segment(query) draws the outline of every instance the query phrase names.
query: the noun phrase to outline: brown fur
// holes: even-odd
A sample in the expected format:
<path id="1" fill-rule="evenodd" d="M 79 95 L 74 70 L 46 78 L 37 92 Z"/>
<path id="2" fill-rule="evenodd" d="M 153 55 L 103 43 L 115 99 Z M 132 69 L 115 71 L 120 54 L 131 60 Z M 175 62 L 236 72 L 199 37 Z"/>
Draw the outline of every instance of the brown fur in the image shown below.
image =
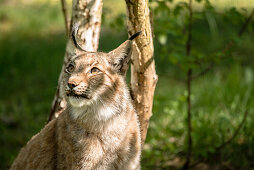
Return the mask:
<path id="1" fill-rule="evenodd" d="M 67 65 L 63 81 L 63 86 L 67 96 L 67 109 L 57 118 L 48 123 L 38 134 L 33 137 L 21 151 L 11 167 L 12 170 L 37 169 L 74 169 L 96 169 L 100 170 L 113 169 L 117 169 L 121 170 L 126 169 L 140 169 L 140 163 L 141 145 L 138 119 L 130 99 L 128 89 L 125 82 L 125 76 L 131 53 L 131 41 L 128 40 L 115 50 L 109 53 L 92 53 L 84 52 L 80 55 L 73 56 Z"/>

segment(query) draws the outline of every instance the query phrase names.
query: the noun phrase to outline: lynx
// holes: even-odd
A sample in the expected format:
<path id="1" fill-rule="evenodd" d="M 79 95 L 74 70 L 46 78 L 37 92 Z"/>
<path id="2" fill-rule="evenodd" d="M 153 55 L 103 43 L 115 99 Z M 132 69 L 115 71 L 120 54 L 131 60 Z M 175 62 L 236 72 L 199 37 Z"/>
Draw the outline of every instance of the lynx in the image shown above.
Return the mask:
<path id="1" fill-rule="evenodd" d="M 76 27 L 72 32 L 73 41 L 76 49 L 82 51 L 79 55 L 73 55 L 66 66 L 63 81 L 62 81 L 67 101 L 67 108 L 59 117 L 51 121 L 23 147 L 11 167 L 12 170 L 33 170 L 45 169 L 49 170 L 54 169 L 67 169 L 74 170 L 79 169 L 92 170 L 96 169 L 100 170 L 117 169 L 122 170 L 126 169 L 129 170 L 140 169 L 141 142 L 139 124 L 137 116 L 131 101 L 128 88 L 125 81 L 125 77 L 132 50 L 132 40 L 140 33 L 137 33 L 114 50 L 108 53 L 98 52 L 84 52 L 77 42 L 75 37 L 77 32 Z"/>

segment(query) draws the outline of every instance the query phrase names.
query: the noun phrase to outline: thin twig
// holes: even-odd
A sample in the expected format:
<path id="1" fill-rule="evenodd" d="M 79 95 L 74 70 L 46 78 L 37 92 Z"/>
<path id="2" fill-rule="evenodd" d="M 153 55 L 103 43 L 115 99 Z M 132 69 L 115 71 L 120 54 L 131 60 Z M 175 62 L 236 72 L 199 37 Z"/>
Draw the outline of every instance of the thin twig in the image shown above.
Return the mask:
<path id="1" fill-rule="evenodd" d="M 191 110 L 191 89 L 192 73 L 192 69 L 190 68 L 188 69 L 187 78 L 187 89 L 188 93 L 187 96 L 187 105 L 188 103 L 187 110 L 187 124 L 188 132 L 187 130 L 188 142 L 188 148 L 186 157 L 186 161 L 183 167 L 184 170 L 185 170 L 189 169 L 190 161 L 191 161 L 192 149 L 192 137 L 191 132 L 192 134 L 192 130 L 191 117 L 192 119 Z M 188 33 L 188 38 L 186 44 L 186 56 L 190 56 L 191 51 L 192 33 L 192 0 L 189 0 L 189 16 Z"/>
<path id="2" fill-rule="evenodd" d="M 253 18 L 254 16 L 254 9 L 253 9 L 250 15 L 249 15 L 239 31 L 237 35 L 239 36 L 237 37 L 241 37 L 245 31 L 246 31 L 247 27 Z M 209 66 L 195 75 L 194 74 L 193 79 L 195 79 L 199 77 L 204 75 L 211 70 L 214 65 L 213 61 Z M 231 41 L 227 43 L 225 47 L 222 51 L 224 53 L 225 53 L 231 49 L 233 45 L 234 44 L 232 40 Z"/>
<path id="3" fill-rule="evenodd" d="M 188 90 L 187 99 L 187 124 L 188 132 L 187 130 L 188 142 L 188 148 L 186 157 L 186 161 L 183 168 L 185 170 L 189 169 L 190 161 L 191 161 L 192 149 L 192 134 L 191 136 L 192 130 L 192 125 L 191 121 L 192 117 L 191 110 L 191 84 L 192 78 L 191 80 L 192 74 L 192 69 L 190 69 L 188 70 L 187 79 L 187 92 Z"/>
<path id="4" fill-rule="evenodd" d="M 61 0 L 62 11 L 64 16 L 65 26 L 66 31 L 66 35 L 69 36 L 70 30 L 70 21 L 68 12 L 66 2 L 66 0 Z"/>
<path id="5" fill-rule="evenodd" d="M 221 146 L 216 147 L 216 151 L 218 151 L 224 148 L 224 147 L 232 142 L 238 134 L 240 130 L 244 124 L 246 120 L 248 114 L 248 110 L 246 110 L 244 114 L 244 116 L 241 122 L 233 134 L 231 138 L 230 138 L 225 142 L 220 145 Z"/>
<path id="6" fill-rule="evenodd" d="M 207 161 L 212 158 L 212 155 L 216 155 L 223 149 L 233 141 L 239 133 L 247 118 L 249 112 L 248 109 L 247 109 L 244 114 L 243 118 L 241 122 L 238 126 L 233 134 L 227 141 L 222 143 L 222 144 L 215 148 L 215 152 L 211 153 L 211 152 L 207 154 L 211 156 L 209 156 L 206 158 L 202 158 L 198 160 L 189 166 L 190 168 L 194 168 L 196 166 L 200 163 L 206 161 Z"/>
<path id="7" fill-rule="evenodd" d="M 239 32 L 238 35 L 240 38 L 242 35 L 246 29 L 248 25 L 251 21 L 254 16 L 254 8 L 251 13 L 247 19 L 246 20 Z"/>
<path id="8" fill-rule="evenodd" d="M 191 48 L 192 34 L 192 0 L 189 0 L 189 17 L 188 32 L 188 36 L 186 44 L 186 55 L 189 56 L 190 56 Z"/>
<path id="9" fill-rule="evenodd" d="M 210 63 L 207 67 L 198 73 L 192 76 L 192 80 L 193 80 L 200 77 L 204 75 L 212 69 L 214 65 L 214 63 Z"/>

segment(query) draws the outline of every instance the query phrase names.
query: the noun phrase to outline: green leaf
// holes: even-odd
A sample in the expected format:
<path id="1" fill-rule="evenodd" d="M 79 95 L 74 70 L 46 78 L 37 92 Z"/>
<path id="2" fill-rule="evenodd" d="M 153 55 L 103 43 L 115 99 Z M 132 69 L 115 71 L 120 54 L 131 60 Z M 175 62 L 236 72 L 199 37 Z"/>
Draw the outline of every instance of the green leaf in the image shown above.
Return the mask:
<path id="1" fill-rule="evenodd" d="M 159 42 L 161 45 L 165 45 L 167 42 L 167 35 L 165 34 L 160 34 L 158 37 Z"/>
<path id="2" fill-rule="evenodd" d="M 173 12 L 175 16 L 178 16 L 181 12 L 183 10 L 187 8 L 188 8 L 188 3 L 184 2 L 179 2 L 175 7 Z"/>

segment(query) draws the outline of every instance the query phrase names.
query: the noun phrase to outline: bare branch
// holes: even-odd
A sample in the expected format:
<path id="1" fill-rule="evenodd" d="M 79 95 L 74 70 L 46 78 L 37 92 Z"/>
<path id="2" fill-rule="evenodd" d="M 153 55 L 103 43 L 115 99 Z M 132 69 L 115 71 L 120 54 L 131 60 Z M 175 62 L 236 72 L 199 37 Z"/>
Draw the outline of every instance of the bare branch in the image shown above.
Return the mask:
<path id="1" fill-rule="evenodd" d="M 186 44 L 186 55 L 189 56 L 190 56 L 191 49 L 192 33 L 192 14 L 193 16 L 192 7 L 192 0 L 189 0 L 189 16 L 188 31 L 188 36 Z"/>
<path id="2" fill-rule="evenodd" d="M 187 99 L 187 128 L 188 132 L 187 130 L 188 142 L 188 148 L 186 157 L 186 161 L 184 165 L 183 169 L 189 169 L 190 161 L 192 153 L 192 134 L 191 136 L 192 130 L 192 125 L 191 121 L 192 117 L 191 108 L 191 84 L 192 78 L 191 80 L 192 74 L 192 69 L 190 69 L 188 70 L 187 81 L 187 92 L 188 90 Z"/>
<path id="3" fill-rule="evenodd" d="M 67 0 L 61 0 L 62 11 L 64 16 L 65 26 L 67 38 L 69 36 L 70 30 L 70 19 L 67 8 L 66 1 Z"/>
<path id="4" fill-rule="evenodd" d="M 221 146 L 216 147 L 217 152 L 218 151 L 222 149 L 227 145 L 231 143 L 239 133 L 240 129 L 241 129 L 245 122 L 249 112 L 248 111 L 247 109 L 245 112 L 242 120 L 238 127 L 236 129 L 231 138 L 230 138 L 225 142 L 220 145 Z"/>
<path id="5" fill-rule="evenodd" d="M 192 80 L 193 80 L 200 77 L 204 75 L 212 69 L 214 65 L 214 63 L 210 63 L 207 67 L 198 73 L 192 76 Z"/>
<path id="6" fill-rule="evenodd" d="M 191 121 L 192 117 L 191 112 L 191 91 L 192 73 L 192 69 L 190 68 L 188 69 L 187 78 L 187 89 L 188 93 L 187 98 L 187 126 L 188 130 L 187 134 L 188 138 L 188 148 L 186 157 L 186 161 L 184 165 L 183 169 L 189 169 L 190 161 L 191 161 L 192 149 L 192 134 L 191 136 L 192 130 L 192 125 Z M 186 56 L 190 56 L 191 49 L 192 35 L 192 0 L 189 0 L 189 16 L 188 33 L 188 38 L 186 44 Z"/>
<path id="7" fill-rule="evenodd" d="M 247 19 L 246 20 L 239 32 L 238 35 L 240 38 L 242 35 L 246 29 L 248 25 L 251 21 L 254 16 L 254 8 L 251 13 Z"/>

